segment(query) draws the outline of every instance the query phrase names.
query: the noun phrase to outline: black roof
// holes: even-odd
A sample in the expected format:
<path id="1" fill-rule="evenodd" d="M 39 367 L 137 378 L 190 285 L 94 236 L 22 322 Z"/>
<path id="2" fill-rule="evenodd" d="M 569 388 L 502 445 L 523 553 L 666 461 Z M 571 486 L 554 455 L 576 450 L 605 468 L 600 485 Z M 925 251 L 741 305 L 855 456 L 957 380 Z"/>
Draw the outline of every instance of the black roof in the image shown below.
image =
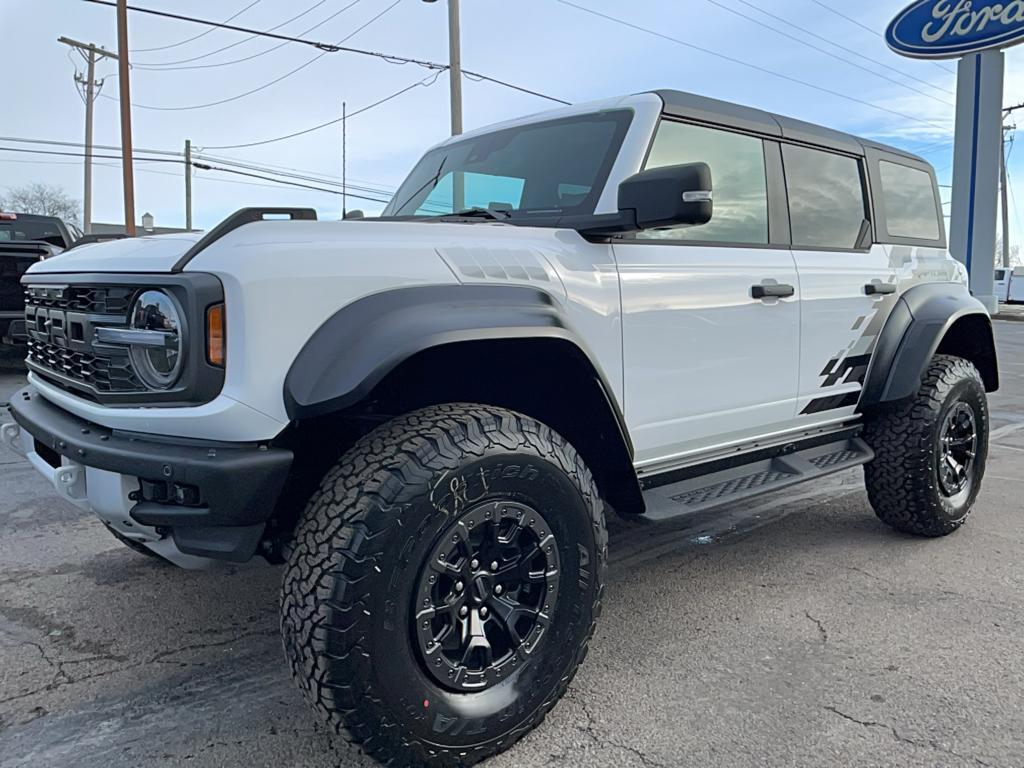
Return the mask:
<path id="1" fill-rule="evenodd" d="M 923 163 L 923 159 L 907 151 L 875 142 L 811 123 L 749 107 L 676 90 L 656 90 L 656 94 L 663 100 L 665 113 L 673 116 L 700 122 L 730 127 L 767 136 L 820 146 L 852 154 L 863 156 L 869 148 L 913 159 Z"/>

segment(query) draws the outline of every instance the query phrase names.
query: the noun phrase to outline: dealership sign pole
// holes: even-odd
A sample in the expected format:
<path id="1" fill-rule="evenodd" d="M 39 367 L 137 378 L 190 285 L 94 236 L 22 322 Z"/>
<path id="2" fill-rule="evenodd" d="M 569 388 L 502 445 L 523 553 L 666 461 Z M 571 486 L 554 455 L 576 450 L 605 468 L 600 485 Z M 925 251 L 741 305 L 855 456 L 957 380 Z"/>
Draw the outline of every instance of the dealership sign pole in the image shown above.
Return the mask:
<path id="1" fill-rule="evenodd" d="M 950 251 L 968 270 L 971 292 L 993 312 L 998 308 L 993 286 L 1000 163 L 1002 148 L 1002 105 L 1005 58 L 1002 49 L 1024 41 L 1024 0 L 997 2 L 990 0 L 918 0 L 901 12 L 887 28 L 886 40 L 891 49 L 902 55 L 922 59 L 959 59 L 958 73 L 950 234 Z"/>

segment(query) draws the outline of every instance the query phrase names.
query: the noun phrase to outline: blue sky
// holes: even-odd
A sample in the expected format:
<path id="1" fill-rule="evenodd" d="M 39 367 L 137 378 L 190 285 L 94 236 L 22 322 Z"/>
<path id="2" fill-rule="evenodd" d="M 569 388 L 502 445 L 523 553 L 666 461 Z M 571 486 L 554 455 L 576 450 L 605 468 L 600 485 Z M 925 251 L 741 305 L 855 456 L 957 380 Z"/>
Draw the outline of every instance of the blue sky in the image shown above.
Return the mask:
<path id="1" fill-rule="evenodd" d="M 556 0 L 462 0 L 464 67 L 575 102 L 661 87 L 676 88 L 759 107 L 860 134 L 924 153 L 947 185 L 951 171 L 955 62 L 923 62 L 900 58 L 887 49 L 879 33 L 903 3 L 868 0 L 855 4 L 832 0 L 571 0 L 578 4 L 707 50 L 698 50 L 588 13 Z M 220 29 L 180 45 L 206 29 L 191 24 L 131 14 L 132 103 L 150 107 L 187 107 L 232 98 L 222 105 L 183 110 L 133 109 L 136 147 L 178 151 L 187 137 L 199 148 L 256 141 L 298 131 L 339 116 L 343 99 L 350 113 L 431 75 L 426 69 L 345 53 L 327 53 L 293 75 L 243 98 L 233 98 L 283 76 L 318 56 L 313 48 L 275 43 Z M 81 62 L 55 39 L 62 35 L 116 49 L 114 10 L 76 0 L 0 0 L 0 69 L 4 74 L 0 136 L 82 141 L 84 108 L 72 79 Z M 443 1 L 397 0 L 138 0 L 137 4 L 220 21 L 240 11 L 236 24 L 265 30 L 306 12 L 277 31 L 311 38 L 358 47 L 436 61 L 447 59 L 446 12 Z M 448 133 L 447 73 L 430 86 L 423 85 L 350 120 L 348 128 L 349 183 L 394 189 L 424 149 Z M 207 228 L 238 207 L 255 204 L 310 205 L 328 217 L 341 208 L 339 198 L 322 192 L 252 185 L 265 182 L 208 171 L 194 174 L 194 224 Z M 340 178 L 341 127 L 335 125 L 294 139 L 250 148 L 205 151 L 214 156 Z M 159 225 L 183 224 L 183 169 L 169 164 L 138 164 L 136 197 L 138 213 L 151 212 Z M 0 152 L 0 189 L 38 180 L 59 185 L 80 199 L 82 184 L 80 159 Z M 487 82 L 464 82 L 466 129 L 554 106 L 549 102 Z M 94 176 L 94 221 L 121 221 L 120 172 L 114 160 L 100 160 Z M 117 102 L 103 97 L 96 104 L 95 143 L 119 144 Z M 1004 104 L 1024 102 L 1024 50 L 1009 50 Z M 1010 158 L 1011 181 L 1024 184 L 1024 149 Z M 118 95 L 113 63 L 104 63 L 104 96 Z M 1024 232 L 1019 214 L 1011 209 L 1011 235 L 1017 243 Z M 1014 186 L 1024 215 L 1024 186 Z M 349 201 L 372 212 L 379 205 Z M 233 65 L 207 66 L 260 55 Z M 852 17 L 861 27 L 829 10 Z"/>

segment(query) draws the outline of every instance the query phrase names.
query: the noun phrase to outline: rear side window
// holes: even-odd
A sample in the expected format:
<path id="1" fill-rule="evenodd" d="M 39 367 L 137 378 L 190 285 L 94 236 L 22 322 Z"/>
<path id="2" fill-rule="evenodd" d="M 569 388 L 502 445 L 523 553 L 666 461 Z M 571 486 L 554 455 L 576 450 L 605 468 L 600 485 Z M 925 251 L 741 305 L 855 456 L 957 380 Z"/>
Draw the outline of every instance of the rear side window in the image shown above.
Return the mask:
<path id="1" fill-rule="evenodd" d="M 1006 276 L 1006 270 L 996 270 L 994 276 L 996 281 L 1003 281 Z"/>
<path id="2" fill-rule="evenodd" d="M 798 247 L 832 249 L 854 249 L 866 218 L 864 190 L 860 165 L 856 159 L 840 155 L 799 146 L 784 144 L 782 148 L 789 205 L 793 244 Z"/>
<path id="3" fill-rule="evenodd" d="M 705 225 L 669 228 L 638 233 L 637 239 L 663 239 L 760 245 L 768 243 L 768 216 L 767 187 L 763 141 L 757 138 L 704 127 L 662 120 L 657 132 L 646 168 L 701 162 L 707 163 L 711 171 L 714 198 L 712 219 Z"/>
<path id="4" fill-rule="evenodd" d="M 938 209 L 931 176 L 925 171 L 886 161 L 880 161 L 879 168 L 885 217 L 885 226 L 888 236 L 924 240 L 936 240 L 940 237 Z"/>

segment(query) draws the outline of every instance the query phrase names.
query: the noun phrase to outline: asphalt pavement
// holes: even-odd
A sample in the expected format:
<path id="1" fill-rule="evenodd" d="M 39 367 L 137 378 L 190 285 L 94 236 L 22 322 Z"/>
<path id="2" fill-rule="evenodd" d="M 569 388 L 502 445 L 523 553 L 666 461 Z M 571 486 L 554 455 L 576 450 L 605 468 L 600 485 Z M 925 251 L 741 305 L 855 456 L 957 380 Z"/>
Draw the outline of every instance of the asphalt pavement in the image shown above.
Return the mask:
<path id="1" fill-rule="evenodd" d="M 1024 766 L 1024 534 L 1020 525 L 1024 482 L 1024 323 L 996 322 L 1004 389 L 992 398 L 993 435 L 988 474 L 974 516 L 962 532 L 929 542 L 894 533 L 877 521 L 869 508 L 858 471 L 664 526 L 613 520 L 606 606 L 589 656 L 564 699 L 543 725 L 511 751 L 488 763 L 496 768 L 556 766 L 729 766 Z M 58 499 L 23 460 L 0 452 L 0 767 L 73 765 L 79 768 L 154 766 L 371 766 L 375 764 L 316 725 L 286 673 L 277 632 L 278 569 L 256 563 L 204 572 L 181 572 L 121 547 L 95 520 Z M 16 375 L 0 377 L 0 402 L 21 383 Z"/>

